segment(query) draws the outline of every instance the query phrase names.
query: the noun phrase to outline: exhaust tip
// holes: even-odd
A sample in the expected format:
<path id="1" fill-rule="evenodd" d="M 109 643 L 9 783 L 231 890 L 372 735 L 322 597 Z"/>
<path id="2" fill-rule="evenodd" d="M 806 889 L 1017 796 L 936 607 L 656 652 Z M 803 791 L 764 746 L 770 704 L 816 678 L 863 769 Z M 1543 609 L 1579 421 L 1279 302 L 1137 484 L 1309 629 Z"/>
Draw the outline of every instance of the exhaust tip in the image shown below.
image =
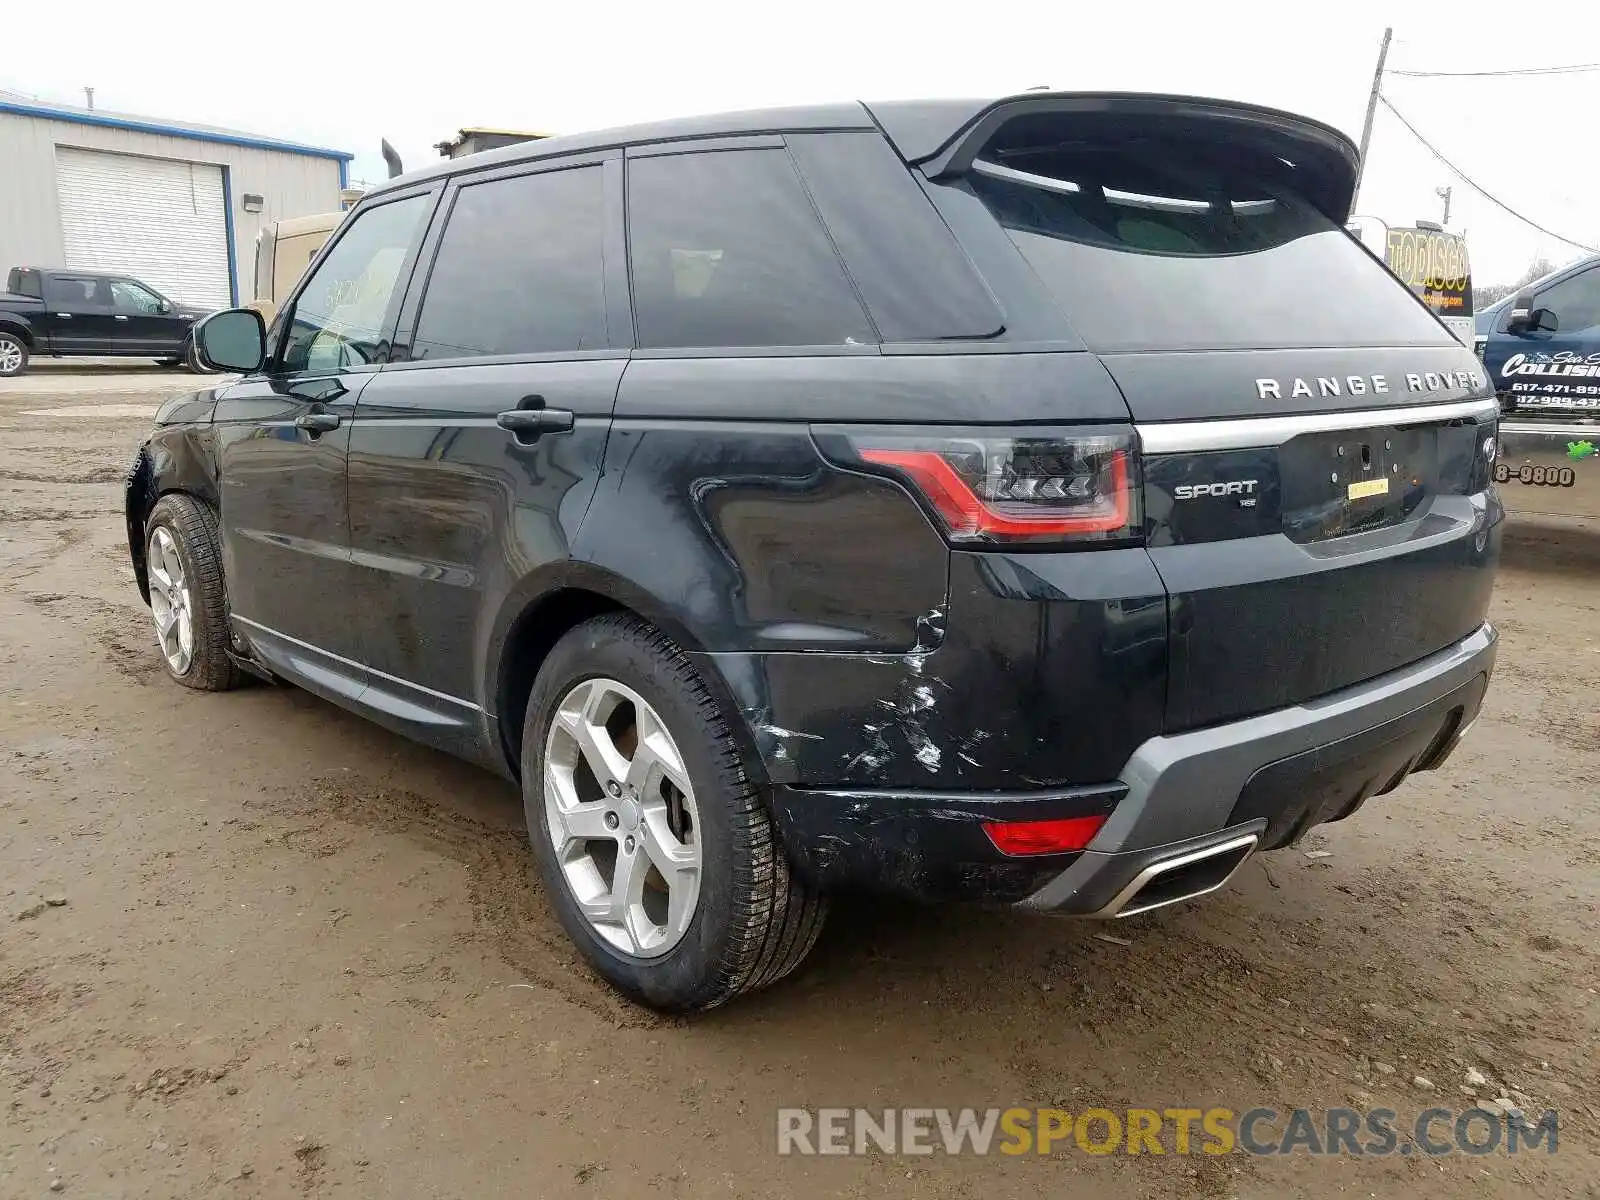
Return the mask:
<path id="1" fill-rule="evenodd" d="M 1223 887 L 1255 849 L 1260 835 L 1253 831 L 1223 842 L 1152 863 L 1137 874 L 1097 916 L 1116 918 L 1129 917 L 1171 904 L 1205 895 Z"/>

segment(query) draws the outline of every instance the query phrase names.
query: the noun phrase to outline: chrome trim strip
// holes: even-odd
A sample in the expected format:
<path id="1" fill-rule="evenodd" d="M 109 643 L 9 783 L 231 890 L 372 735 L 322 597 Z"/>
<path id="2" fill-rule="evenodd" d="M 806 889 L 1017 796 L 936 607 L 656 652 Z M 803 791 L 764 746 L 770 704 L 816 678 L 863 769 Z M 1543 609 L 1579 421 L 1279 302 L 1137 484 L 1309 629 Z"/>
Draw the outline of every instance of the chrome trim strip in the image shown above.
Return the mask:
<path id="1" fill-rule="evenodd" d="M 970 169 L 975 173 L 999 180 L 1016 183 L 1063 195 L 1080 196 L 1083 190 L 1075 183 L 1019 170 L 981 159 L 973 159 Z"/>
<path id="2" fill-rule="evenodd" d="M 1250 833 L 1221 843 L 1152 864 L 1142 870 L 1101 909 L 1089 916 L 1111 918 L 1129 917 L 1161 907 L 1206 895 L 1224 887 L 1251 856 L 1248 852 L 1215 884 L 1170 898 L 1141 906 L 1137 903 L 1138 893 L 1154 880 L 1171 871 L 1246 848 L 1253 850 L 1259 839 L 1258 834 Z"/>
<path id="3" fill-rule="evenodd" d="M 232 620 L 249 626 L 269 635 L 331 660 L 417 692 L 475 712 L 483 712 L 481 706 L 400 678 L 364 664 L 333 653 L 315 645 L 283 633 L 263 624 L 236 614 L 230 614 Z"/>
<path id="4" fill-rule="evenodd" d="M 1398 426 L 1467 418 L 1484 419 L 1498 415 L 1498 402 L 1492 397 L 1444 404 L 1382 409 L 1349 410 L 1329 413 L 1268 417 L 1142 424 L 1136 424 L 1144 452 L 1151 455 L 1278 446 L 1301 434 L 1365 428 L 1372 426 Z"/>

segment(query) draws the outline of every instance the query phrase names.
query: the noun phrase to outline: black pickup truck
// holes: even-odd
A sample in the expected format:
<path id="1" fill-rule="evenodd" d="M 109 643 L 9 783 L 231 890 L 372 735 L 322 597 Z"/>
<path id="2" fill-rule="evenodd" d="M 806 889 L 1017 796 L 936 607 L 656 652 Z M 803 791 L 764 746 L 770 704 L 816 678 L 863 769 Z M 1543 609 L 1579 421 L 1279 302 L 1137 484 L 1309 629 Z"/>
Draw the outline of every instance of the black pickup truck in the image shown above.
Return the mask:
<path id="1" fill-rule="evenodd" d="M 4 292 L 0 292 L 0 379 L 21 374 L 35 354 L 55 357 L 116 356 L 158 359 L 172 365 L 191 363 L 190 330 L 193 322 L 211 310 L 203 307 L 179 305 L 137 279 L 112 273 L 15 267 L 9 271 Z"/>

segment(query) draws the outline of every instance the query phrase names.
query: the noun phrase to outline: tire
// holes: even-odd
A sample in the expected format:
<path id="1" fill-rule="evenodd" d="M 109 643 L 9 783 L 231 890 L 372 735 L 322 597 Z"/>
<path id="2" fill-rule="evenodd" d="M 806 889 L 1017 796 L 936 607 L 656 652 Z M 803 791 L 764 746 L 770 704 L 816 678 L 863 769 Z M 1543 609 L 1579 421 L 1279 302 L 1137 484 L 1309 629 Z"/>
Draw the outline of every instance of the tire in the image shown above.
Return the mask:
<path id="1" fill-rule="evenodd" d="M 184 351 L 179 361 L 183 369 L 194 374 L 208 375 L 215 373 L 202 364 L 192 338 L 186 342 Z"/>
<path id="2" fill-rule="evenodd" d="M 0 331 L 0 378 L 8 378 L 21 375 L 27 370 L 30 356 L 29 347 L 20 335 L 6 331 Z"/>
<path id="3" fill-rule="evenodd" d="M 534 683 L 524 725 L 522 761 L 525 813 L 537 867 L 560 922 L 589 962 L 611 985 L 637 1003 L 666 1012 L 701 1012 L 776 982 L 794 970 L 813 946 L 826 916 L 826 899 L 795 876 L 717 701 L 683 652 L 663 635 L 630 614 L 597 617 L 573 629 L 553 648 Z M 692 829 L 674 849 L 698 857 L 697 894 L 681 934 L 663 948 L 630 952 L 618 940 L 644 945 L 630 933 L 601 927 L 586 915 L 565 862 L 577 851 L 580 875 L 589 879 L 588 851 L 600 860 L 612 834 L 570 843 L 559 853 L 545 771 L 569 778 L 575 791 L 550 794 L 575 795 L 581 778 L 600 803 L 621 805 L 620 829 L 609 809 L 603 820 L 617 832 L 611 846 L 620 864 L 629 828 L 638 828 L 641 860 L 655 861 L 645 835 L 658 827 L 642 804 L 627 808 L 628 790 L 611 802 L 593 770 L 587 776 L 562 749 L 572 735 L 572 712 L 606 692 L 626 691 L 646 706 L 646 728 L 658 719 L 693 794 L 679 793 L 679 820 L 692 811 Z M 637 740 L 638 710 L 634 709 L 634 749 L 619 761 L 633 775 L 641 750 Z M 614 903 L 615 868 L 602 898 L 588 897 L 591 909 Z M 629 709 L 619 703 L 609 724 L 626 726 Z M 665 881 L 665 873 L 646 865 L 643 888 L 652 877 Z M 646 793 L 678 791 L 669 785 L 643 788 Z M 662 925 L 670 928 L 674 919 L 668 902 Z M 670 801 L 656 806 L 670 820 Z M 564 723 L 552 738 L 559 712 Z"/>
<path id="4" fill-rule="evenodd" d="M 169 494 L 157 501 L 146 524 L 145 543 L 152 612 L 156 622 L 158 647 L 170 676 L 182 685 L 202 691 L 226 691 L 239 685 L 241 674 L 228 655 L 229 628 L 216 515 L 205 505 L 189 495 Z M 163 620 L 175 617 L 176 622 L 164 635 Z M 185 647 L 182 629 L 187 618 L 189 634 Z M 182 592 L 183 600 L 175 606 L 172 598 Z M 180 573 L 173 571 L 172 557 L 176 558 Z"/>

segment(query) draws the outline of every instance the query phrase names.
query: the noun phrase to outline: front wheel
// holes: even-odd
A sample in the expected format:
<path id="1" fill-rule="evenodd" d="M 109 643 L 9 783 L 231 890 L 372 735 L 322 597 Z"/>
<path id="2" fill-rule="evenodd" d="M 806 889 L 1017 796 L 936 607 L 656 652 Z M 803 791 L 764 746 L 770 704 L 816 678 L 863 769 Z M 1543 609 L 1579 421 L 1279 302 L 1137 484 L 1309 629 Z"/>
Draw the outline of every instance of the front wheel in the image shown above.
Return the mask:
<path id="1" fill-rule="evenodd" d="M 12 377 L 22 374 L 27 368 L 29 360 L 29 348 L 19 335 L 7 332 L 0 332 L 0 378 Z"/>
<path id="2" fill-rule="evenodd" d="M 528 829 L 541 877 L 566 932 L 603 977 L 636 1002 L 671 1013 L 706 1010 L 781 979 L 797 967 L 820 934 L 827 902 L 794 875 L 719 706 L 688 659 L 670 640 L 635 618 L 619 615 L 596 618 L 572 630 L 554 648 L 535 681 L 523 730 L 523 786 Z"/>
<path id="3" fill-rule="evenodd" d="M 197 690 L 222 691 L 237 686 L 241 675 L 228 655 L 228 619 L 216 518 L 211 509 L 189 495 L 167 494 L 156 503 L 146 526 L 146 561 L 151 607 L 160 651 L 169 674 L 179 683 Z"/>

